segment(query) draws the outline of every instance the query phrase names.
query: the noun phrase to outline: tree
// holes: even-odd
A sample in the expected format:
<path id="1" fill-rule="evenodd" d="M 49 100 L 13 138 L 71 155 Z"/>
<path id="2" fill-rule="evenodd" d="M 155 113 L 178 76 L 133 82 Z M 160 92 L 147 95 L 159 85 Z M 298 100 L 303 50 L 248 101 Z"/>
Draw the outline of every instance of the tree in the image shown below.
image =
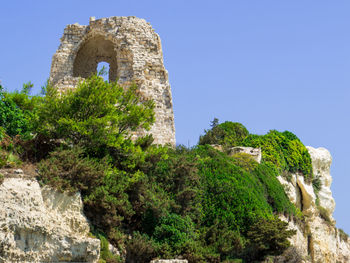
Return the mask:
<path id="1" fill-rule="evenodd" d="M 12 98 L 8 96 L 9 94 L 3 90 L 3 88 L 0 84 L 0 127 L 3 127 L 6 134 L 13 137 L 17 135 L 23 135 L 28 133 L 30 129 L 30 124 L 29 120 L 26 115 L 25 112 L 20 109 Z"/>
<path id="2" fill-rule="evenodd" d="M 249 134 L 248 130 L 240 123 L 227 121 L 218 125 L 218 119 L 215 117 L 211 124 L 212 129 L 206 130 L 204 135 L 200 136 L 199 143 L 200 145 L 211 144 L 217 144 L 221 145 L 225 147 L 230 147 L 239 146 L 242 142 Z"/>
<path id="3" fill-rule="evenodd" d="M 98 156 L 105 154 L 105 151 L 112 148 L 115 151 L 123 145 L 128 148 L 133 146 L 131 139 L 133 133 L 139 129 L 144 129 L 149 130 L 154 121 L 154 102 L 150 100 L 146 100 L 140 96 L 135 85 L 125 89 L 115 82 L 111 83 L 104 81 L 102 77 L 95 75 L 85 80 L 80 82 L 75 89 L 71 89 L 61 93 L 54 87 L 48 87 L 45 99 L 39 110 L 38 133 L 43 135 L 48 138 L 64 140 L 68 144 L 79 145 L 83 147 L 89 155 Z"/>
<path id="4" fill-rule="evenodd" d="M 292 237 L 296 232 L 296 230 L 288 230 L 288 223 L 283 221 L 276 217 L 275 218 L 267 219 L 262 218 L 252 225 L 250 229 L 247 233 L 247 237 L 249 241 L 248 249 L 247 253 L 247 258 L 248 262 L 252 262 L 262 260 L 268 255 L 281 255 L 290 245 L 288 238 Z"/>

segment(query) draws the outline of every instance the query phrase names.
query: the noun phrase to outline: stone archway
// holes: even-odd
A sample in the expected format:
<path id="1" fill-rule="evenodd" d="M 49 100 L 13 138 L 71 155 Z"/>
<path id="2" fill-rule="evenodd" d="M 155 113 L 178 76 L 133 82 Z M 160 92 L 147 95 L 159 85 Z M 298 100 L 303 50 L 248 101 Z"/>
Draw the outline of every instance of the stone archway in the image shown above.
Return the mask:
<path id="1" fill-rule="evenodd" d="M 136 135 L 141 135 L 149 133 L 153 134 L 155 144 L 168 144 L 175 145 L 175 130 L 171 90 L 168 79 L 168 74 L 164 66 L 161 42 L 159 37 L 149 23 L 142 19 L 134 17 L 111 17 L 98 19 L 91 18 L 88 25 L 71 24 L 66 26 L 58 49 L 52 58 L 52 62 L 49 83 L 62 91 L 75 88 L 79 81 L 96 73 L 98 63 L 105 62 L 109 64 L 109 82 L 117 81 L 121 86 L 128 87 L 132 82 L 137 85 L 141 94 L 148 99 L 152 99 L 155 103 L 155 122 L 149 131 L 140 130 Z"/>
<path id="2" fill-rule="evenodd" d="M 117 60 L 117 53 L 114 45 L 112 41 L 108 40 L 102 35 L 97 35 L 87 39 L 81 44 L 79 49 L 76 55 L 73 66 L 73 77 L 79 77 L 86 78 L 97 72 L 97 67 L 98 63 L 103 62 L 107 62 L 109 65 L 109 82 L 116 81 L 118 77 Z"/>

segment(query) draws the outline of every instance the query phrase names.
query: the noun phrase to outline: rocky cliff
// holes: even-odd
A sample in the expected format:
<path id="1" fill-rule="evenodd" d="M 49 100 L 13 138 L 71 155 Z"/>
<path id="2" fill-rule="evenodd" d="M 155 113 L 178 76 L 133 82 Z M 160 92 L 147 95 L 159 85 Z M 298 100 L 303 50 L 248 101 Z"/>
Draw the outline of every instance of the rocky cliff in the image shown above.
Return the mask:
<path id="1" fill-rule="evenodd" d="M 100 241 L 88 236 L 90 230 L 89 225 L 83 213 L 81 196 L 77 194 L 71 196 L 57 192 L 51 188 L 45 187 L 41 188 L 36 180 L 27 175 L 23 174 L 21 170 L 2 170 L 0 173 L 4 175 L 4 180 L 0 187 L 0 198 L 1 202 L 0 213 L 0 262 L 97 262 L 99 258 L 100 248 Z"/>
<path id="2" fill-rule="evenodd" d="M 282 216 L 282 219 L 289 221 L 289 227 L 298 231 L 291 241 L 294 246 L 303 259 L 303 262 L 324 263 L 344 263 L 350 261 L 350 243 L 346 234 L 335 227 L 335 221 L 332 215 L 335 208 L 335 204 L 330 187 L 332 182 L 332 178 L 330 174 L 330 167 L 332 158 L 328 150 L 324 148 L 317 148 L 307 147 L 312 159 L 312 163 L 314 175 L 322 183 L 319 191 L 315 193 L 314 187 L 304 181 L 304 177 L 298 174 L 292 174 L 288 180 L 282 177 L 279 177 L 280 182 L 285 186 L 286 191 L 291 201 L 304 213 L 304 219 L 299 221 L 288 219 Z"/>

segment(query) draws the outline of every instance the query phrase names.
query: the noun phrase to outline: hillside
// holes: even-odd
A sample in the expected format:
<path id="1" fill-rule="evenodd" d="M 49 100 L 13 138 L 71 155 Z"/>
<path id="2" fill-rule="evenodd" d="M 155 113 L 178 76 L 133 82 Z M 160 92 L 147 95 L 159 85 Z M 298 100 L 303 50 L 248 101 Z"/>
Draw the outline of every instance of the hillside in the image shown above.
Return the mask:
<path id="1" fill-rule="evenodd" d="M 330 190 L 331 178 L 329 172 L 331 157 L 327 150 L 307 147 L 292 133 L 273 130 L 264 135 L 251 134 L 241 123 L 228 122 L 220 123 L 214 118 L 210 128 L 199 139 L 199 144 L 191 148 L 152 144 L 152 135 L 146 133 L 135 138 L 135 131 L 150 128 L 154 121 L 154 103 L 141 97 L 135 85 L 126 90 L 115 82 L 109 83 L 97 74 L 80 82 L 76 88 L 59 94 L 55 87 L 47 86 L 44 96 L 30 96 L 30 85 L 25 85 L 22 91 L 10 93 L 1 90 L 1 144 L 0 160 L 2 179 L 0 194 L 4 199 L 1 214 L 1 244 L 0 257 L 5 262 L 40 262 L 44 261 L 67 262 L 147 262 L 159 258 L 181 258 L 193 262 L 298 262 L 346 262 L 350 253 L 347 235 L 334 227 L 333 211 L 335 205 Z"/>

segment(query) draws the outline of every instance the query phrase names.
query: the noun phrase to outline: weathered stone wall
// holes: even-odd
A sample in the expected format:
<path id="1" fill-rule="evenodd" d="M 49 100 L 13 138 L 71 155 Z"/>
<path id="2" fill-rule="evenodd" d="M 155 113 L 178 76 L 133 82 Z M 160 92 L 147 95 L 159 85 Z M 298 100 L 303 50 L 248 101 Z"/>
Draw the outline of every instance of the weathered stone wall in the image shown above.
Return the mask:
<path id="1" fill-rule="evenodd" d="M 144 20 L 134 17 L 112 17 L 95 20 L 91 17 L 89 25 L 72 24 L 67 26 L 61 39 L 61 43 L 57 51 L 53 56 L 50 77 L 50 83 L 57 86 L 63 90 L 69 88 L 73 88 L 78 82 L 80 78 L 85 78 L 96 72 L 98 63 L 103 62 L 109 63 L 109 80 L 112 81 L 118 80 L 118 83 L 126 87 L 133 82 L 137 84 L 143 97 L 155 100 L 156 105 L 155 109 L 156 121 L 150 131 L 153 135 L 157 144 L 164 144 L 169 143 L 175 146 L 175 132 L 173 111 L 171 90 L 168 80 L 168 73 L 164 67 L 162 50 L 160 38 L 154 31 L 150 24 Z"/>

